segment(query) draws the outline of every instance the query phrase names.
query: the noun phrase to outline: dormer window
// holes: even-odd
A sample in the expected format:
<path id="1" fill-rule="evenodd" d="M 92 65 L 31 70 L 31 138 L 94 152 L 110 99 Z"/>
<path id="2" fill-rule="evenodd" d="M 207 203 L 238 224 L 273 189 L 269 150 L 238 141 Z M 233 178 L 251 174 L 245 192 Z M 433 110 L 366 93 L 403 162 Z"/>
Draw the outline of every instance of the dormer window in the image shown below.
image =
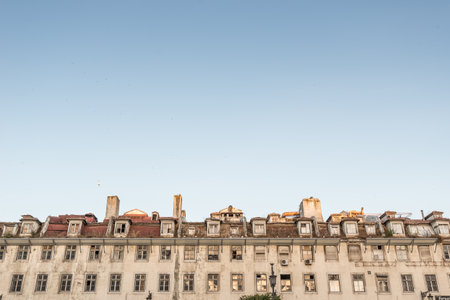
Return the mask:
<path id="1" fill-rule="evenodd" d="M 429 225 L 422 224 L 417 226 L 417 234 L 422 237 L 426 237 L 434 235 L 433 234 L 432 230 L 430 225 Z"/>
<path id="2" fill-rule="evenodd" d="M 376 235 L 376 229 L 375 225 L 371 224 L 370 225 L 366 225 L 365 228 L 367 235 Z"/>
<path id="3" fill-rule="evenodd" d="M 220 222 L 218 221 L 210 221 L 208 222 L 207 223 L 207 235 L 219 235 L 220 231 Z"/>
<path id="4" fill-rule="evenodd" d="M 187 231 L 188 236 L 194 236 L 195 234 L 195 227 L 189 227 Z"/>
<path id="5" fill-rule="evenodd" d="M 31 236 L 33 232 L 33 224 L 31 223 L 23 223 L 21 227 L 20 235 L 23 236 Z"/>
<path id="6" fill-rule="evenodd" d="M 309 222 L 302 222 L 300 223 L 299 224 L 299 233 L 302 234 L 311 234 L 311 223 Z"/>
<path id="7" fill-rule="evenodd" d="M 159 220 L 159 213 L 157 212 L 153 212 L 152 215 L 152 221 L 156 221 Z"/>
<path id="8" fill-rule="evenodd" d="M 230 228 L 230 233 L 232 236 L 236 236 L 239 235 L 239 228 L 235 226 L 231 227 Z"/>
<path id="9" fill-rule="evenodd" d="M 253 227 L 253 234 L 256 235 L 265 235 L 266 233 L 266 225 L 264 221 L 257 221 L 259 222 L 254 222 L 252 223 Z"/>
<path id="10" fill-rule="evenodd" d="M 119 220 L 121 221 L 116 221 L 114 229 L 114 236 L 119 237 L 126 237 L 127 233 L 128 235 L 130 225 L 130 221 L 129 220 L 123 221 L 125 220 Z"/>
<path id="11" fill-rule="evenodd" d="M 82 221 L 81 220 L 79 221 L 69 221 L 69 225 L 67 234 L 70 236 L 75 236 L 80 234 L 81 232 Z"/>
<path id="12" fill-rule="evenodd" d="M 391 223 L 390 226 L 393 234 L 396 235 L 404 235 L 403 224 L 399 222 L 393 222 L 395 223 Z"/>
<path id="13" fill-rule="evenodd" d="M 449 235 L 449 225 L 445 223 L 440 223 L 435 225 L 434 229 L 437 234 L 444 235 Z"/>
<path id="14" fill-rule="evenodd" d="M 161 224 L 161 235 L 166 236 L 173 236 L 174 232 L 174 222 L 172 221 L 163 221 Z"/>
<path id="15" fill-rule="evenodd" d="M 354 235 L 358 234 L 357 222 L 345 222 L 345 233 L 348 235 Z"/>
<path id="16" fill-rule="evenodd" d="M 339 225 L 330 225 L 329 227 L 331 237 L 332 236 L 338 236 L 340 233 Z"/>

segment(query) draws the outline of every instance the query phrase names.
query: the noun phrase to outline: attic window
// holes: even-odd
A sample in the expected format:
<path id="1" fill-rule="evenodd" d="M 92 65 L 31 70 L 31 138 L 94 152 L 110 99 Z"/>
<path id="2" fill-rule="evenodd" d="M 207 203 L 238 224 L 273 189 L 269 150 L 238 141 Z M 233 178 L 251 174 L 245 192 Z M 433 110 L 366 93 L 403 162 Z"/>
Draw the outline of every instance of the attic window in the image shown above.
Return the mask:
<path id="1" fill-rule="evenodd" d="M 365 226 L 366 232 L 369 235 L 374 235 L 376 234 L 376 230 L 375 225 L 367 225 Z"/>
<path id="2" fill-rule="evenodd" d="M 265 223 L 255 223 L 254 225 L 253 223 L 253 228 L 254 234 L 263 234 L 261 235 L 265 234 Z"/>
<path id="3" fill-rule="evenodd" d="M 358 234 L 358 231 L 356 222 L 345 223 L 346 234 Z"/>
<path id="4" fill-rule="evenodd" d="M 161 234 L 173 234 L 173 223 L 169 222 L 166 222 L 161 224 Z"/>
<path id="5" fill-rule="evenodd" d="M 21 230 L 21 234 L 31 234 L 32 232 L 32 224 L 30 223 L 23 223 Z"/>
<path id="6" fill-rule="evenodd" d="M 157 213 L 153 213 L 152 215 L 152 219 L 153 221 L 157 221 L 158 219 L 158 214 Z"/>
<path id="7" fill-rule="evenodd" d="M 71 235 L 75 235 L 80 234 L 81 230 L 81 222 L 70 222 L 69 225 L 68 234 Z"/>
<path id="8" fill-rule="evenodd" d="M 449 225 L 447 224 L 437 224 L 439 225 L 435 226 L 435 231 L 439 234 L 444 235 L 448 235 L 449 233 Z"/>
<path id="9" fill-rule="evenodd" d="M 188 232 L 187 232 L 189 236 L 194 236 L 195 234 L 195 227 L 189 227 L 188 230 Z"/>
<path id="10" fill-rule="evenodd" d="M 207 231 L 208 235 L 215 235 L 219 234 L 220 230 L 220 224 L 217 222 L 208 222 L 207 225 Z"/>
<path id="11" fill-rule="evenodd" d="M 300 234 L 310 234 L 311 232 L 311 224 L 309 223 L 300 223 Z"/>
<path id="12" fill-rule="evenodd" d="M 339 226 L 337 225 L 330 225 L 330 235 L 335 236 L 340 234 Z"/>
<path id="13" fill-rule="evenodd" d="M 395 222 L 397 223 L 392 223 L 391 226 L 393 234 L 401 235 L 404 234 L 403 227 L 402 223 Z"/>
<path id="14" fill-rule="evenodd" d="M 116 223 L 115 229 L 115 233 L 117 234 L 121 234 L 126 232 L 126 223 Z"/>
<path id="15" fill-rule="evenodd" d="M 239 228 L 237 227 L 230 227 L 230 231 L 231 235 L 232 235 L 234 236 L 239 234 Z"/>

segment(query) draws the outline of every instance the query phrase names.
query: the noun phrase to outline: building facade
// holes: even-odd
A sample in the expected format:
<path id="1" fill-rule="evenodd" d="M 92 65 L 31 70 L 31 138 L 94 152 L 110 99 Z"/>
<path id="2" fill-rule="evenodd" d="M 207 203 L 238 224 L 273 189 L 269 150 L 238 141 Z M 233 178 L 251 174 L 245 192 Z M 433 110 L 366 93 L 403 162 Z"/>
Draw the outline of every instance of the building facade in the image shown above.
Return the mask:
<path id="1" fill-rule="evenodd" d="M 0 222 L 0 298 L 5 299 L 145 299 L 151 293 L 153 299 L 228 299 L 238 299 L 242 296 L 271 292 L 269 281 L 272 262 L 277 280 L 274 290 L 284 299 L 426 299 L 450 299 L 450 246 L 449 219 L 443 217 L 443 212 L 434 211 L 419 220 L 409 219 L 410 215 L 387 211 L 381 214 L 366 214 L 361 210 L 332 214 L 325 222 L 322 216 L 320 200 L 313 198 L 303 199 L 297 211 L 280 214 L 273 213 L 263 218 L 246 219 L 242 211 L 231 206 L 212 214 L 203 222 L 187 222 L 180 194 L 174 197 L 174 211 L 172 217 L 161 217 L 158 212 L 146 213 L 137 209 L 119 215 L 120 201 L 117 196 L 108 196 L 105 218 L 100 222 L 94 214 L 49 216 L 44 222 L 25 214 L 20 221 L 12 223 Z"/>

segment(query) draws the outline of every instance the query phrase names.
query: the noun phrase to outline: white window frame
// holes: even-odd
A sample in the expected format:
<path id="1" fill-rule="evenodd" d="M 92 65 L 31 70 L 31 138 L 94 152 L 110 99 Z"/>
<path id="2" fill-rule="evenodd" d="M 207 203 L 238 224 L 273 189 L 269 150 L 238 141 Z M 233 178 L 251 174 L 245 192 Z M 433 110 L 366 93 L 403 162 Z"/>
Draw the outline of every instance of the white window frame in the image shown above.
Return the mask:
<path id="1" fill-rule="evenodd" d="M 208 221 L 207 224 L 207 236 L 218 236 L 220 233 L 220 221 Z"/>
<path id="2" fill-rule="evenodd" d="M 299 222 L 298 225 L 298 230 L 300 235 L 311 235 L 312 233 L 312 229 L 311 222 Z"/>
<path id="3" fill-rule="evenodd" d="M 174 234 L 175 226 L 174 221 L 161 221 L 161 227 L 160 232 L 161 236 L 166 236 L 172 237 Z"/>
<path id="4" fill-rule="evenodd" d="M 345 233 L 346 235 L 350 235 L 355 236 L 353 235 L 358 235 L 359 231 L 357 222 L 351 221 L 352 222 L 346 221 L 348 222 L 344 222 Z M 350 226 L 354 228 L 355 230 L 354 232 L 350 232 L 349 229 Z"/>
<path id="5" fill-rule="evenodd" d="M 253 234 L 256 235 L 266 235 L 266 223 L 263 221 L 256 221 L 252 223 L 253 229 Z M 263 229 L 261 230 L 259 230 L 259 229 Z M 257 227 L 258 229 L 257 231 Z"/>

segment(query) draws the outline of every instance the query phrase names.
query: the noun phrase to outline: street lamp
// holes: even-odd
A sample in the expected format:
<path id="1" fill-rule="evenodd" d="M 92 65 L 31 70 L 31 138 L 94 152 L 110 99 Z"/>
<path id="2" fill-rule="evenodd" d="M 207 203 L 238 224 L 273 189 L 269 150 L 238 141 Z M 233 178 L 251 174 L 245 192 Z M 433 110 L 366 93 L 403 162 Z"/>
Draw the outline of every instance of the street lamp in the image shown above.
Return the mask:
<path id="1" fill-rule="evenodd" d="M 152 300 L 152 294 L 149 290 L 149 293 L 147 297 L 146 296 L 146 300 Z"/>
<path id="2" fill-rule="evenodd" d="M 428 299 L 429 300 L 433 300 L 433 297 L 430 291 L 425 291 L 427 292 L 421 292 L 421 294 L 422 300 Z"/>
<path id="3" fill-rule="evenodd" d="M 269 279 L 270 285 L 272 289 L 272 299 L 275 300 L 275 295 L 276 297 L 275 291 L 276 279 L 276 275 L 274 274 L 273 265 L 275 264 L 271 263 L 271 276 L 270 274 Z"/>

